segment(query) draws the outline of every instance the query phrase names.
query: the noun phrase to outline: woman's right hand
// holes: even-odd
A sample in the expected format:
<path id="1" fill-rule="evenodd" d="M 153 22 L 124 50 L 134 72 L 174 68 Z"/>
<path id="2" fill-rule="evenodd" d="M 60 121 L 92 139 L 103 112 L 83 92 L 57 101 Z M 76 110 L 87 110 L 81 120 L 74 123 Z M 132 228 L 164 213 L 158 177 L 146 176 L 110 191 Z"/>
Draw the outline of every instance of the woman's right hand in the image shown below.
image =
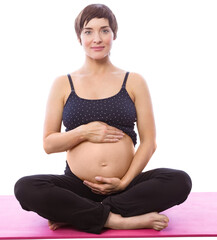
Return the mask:
<path id="1" fill-rule="evenodd" d="M 117 142 L 124 137 L 125 134 L 119 129 L 111 126 L 103 122 L 99 121 L 95 121 L 84 125 L 85 134 L 85 138 L 89 141 L 95 143 L 112 143 Z"/>

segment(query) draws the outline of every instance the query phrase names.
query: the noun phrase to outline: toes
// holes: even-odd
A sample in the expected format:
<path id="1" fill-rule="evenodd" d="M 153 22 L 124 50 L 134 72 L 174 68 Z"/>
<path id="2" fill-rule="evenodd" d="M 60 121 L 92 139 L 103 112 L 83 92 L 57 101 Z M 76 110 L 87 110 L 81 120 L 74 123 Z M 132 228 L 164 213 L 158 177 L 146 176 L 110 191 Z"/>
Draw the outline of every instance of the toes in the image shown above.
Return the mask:
<path id="1" fill-rule="evenodd" d="M 167 226 L 168 228 L 168 224 L 169 220 L 168 217 L 167 217 L 164 215 L 162 215 L 159 219 L 155 221 L 154 229 L 159 231 L 165 229 Z"/>
<path id="2" fill-rule="evenodd" d="M 169 219 L 166 215 L 160 214 L 161 218 L 160 220 L 166 223 L 170 222 L 169 221 Z"/>
<path id="3" fill-rule="evenodd" d="M 53 224 L 49 226 L 50 230 L 54 230 L 54 225 Z"/>
<path id="4" fill-rule="evenodd" d="M 54 224 L 52 230 L 55 231 L 58 227 L 58 225 Z"/>
<path id="5" fill-rule="evenodd" d="M 169 225 L 166 224 L 156 224 L 154 227 L 155 230 L 160 231 L 164 229 Z"/>
<path id="6" fill-rule="evenodd" d="M 60 228 L 64 226 L 67 226 L 69 224 L 65 223 L 60 223 L 56 222 L 58 223 L 52 222 L 50 220 L 49 227 L 51 230 L 58 230 L 56 229 Z"/>
<path id="7" fill-rule="evenodd" d="M 49 226 L 50 230 L 54 230 L 53 231 L 57 229 L 58 227 L 58 225 L 53 222 L 49 222 Z"/>
<path id="8" fill-rule="evenodd" d="M 54 223 L 52 221 L 48 220 L 48 225 L 50 226 Z"/>
<path id="9" fill-rule="evenodd" d="M 165 219 L 167 223 L 169 222 L 169 218 L 166 216 L 165 215 Z"/>

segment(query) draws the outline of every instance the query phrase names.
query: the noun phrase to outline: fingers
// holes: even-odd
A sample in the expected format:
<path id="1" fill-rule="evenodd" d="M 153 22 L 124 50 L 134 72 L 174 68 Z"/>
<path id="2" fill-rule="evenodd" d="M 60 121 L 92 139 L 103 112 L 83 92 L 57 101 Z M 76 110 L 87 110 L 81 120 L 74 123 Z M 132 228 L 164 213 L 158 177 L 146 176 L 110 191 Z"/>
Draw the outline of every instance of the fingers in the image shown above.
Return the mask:
<path id="1" fill-rule="evenodd" d="M 113 143 L 117 142 L 123 138 L 125 134 L 123 131 L 115 127 L 109 125 L 103 122 L 97 121 L 93 122 L 91 122 L 86 125 L 89 125 L 87 133 L 87 137 L 88 141 L 94 142 L 109 143 Z"/>
<path id="2" fill-rule="evenodd" d="M 122 139 L 125 135 L 126 134 L 121 131 L 117 130 L 106 130 L 108 131 L 104 132 L 104 134 L 102 142 L 117 142 Z"/>
<path id="3" fill-rule="evenodd" d="M 107 131 L 112 135 L 119 135 L 125 133 L 123 131 L 115 127 L 111 126 L 104 122 L 98 121 L 100 123 L 106 126 Z"/>
<path id="4" fill-rule="evenodd" d="M 123 131 L 119 129 L 109 125 L 107 125 L 107 135 L 116 136 L 124 136 L 125 135 Z"/>
<path id="5" fill-rule="evenodd" d="M 113 143 L 118 142 L 123 138 L 106 138 L 101 142 L 106 143 Z"/>
<path id="6" fill-rule="evenodd" d="M 109 134 L 116 136 L 124 136 L 125 135 L 124 132 L 118 129 L 111 129 L 110 131 L 109 129 Z"/>
<path id="7" fill-rule="evenodd" d="M 84 185 L 85 185 L 91 189 L 92 190 L 96 192 L 100 192 L 104 191 L 104 190 L 100 184 L 91 183 L 91 182 L 85 180 L 83 181 Z"/>
<path id="8" fill-rule="evenodd" d="M 112 180 L 110 179 L 112 178 L 107 178 L 99 176 L 97 176 L 96 175 L 95 180 L 102 183 L 106 183 L 110 184 Z"/>
<path id="9" fill-rule="evenodd" d="M 112 192 L 112 190 L 108 184 L 102 184 L 92 183 L 88 181 L 84 180 L 83 183 L 85 185 L 91 189 L 92 191 L 93 192 L 97 194 L 111 194 Z"/>
<path id="10" fill-rule="evenodd" d="M 112 134 L 114 135 L 110 134 L 107 134 L 105 137 L 103 142 L 117 142 L 123 138 L 125 134 L 123 133 L 116 135 Z"/>
<path id="11" fill-rule="evenodd" d="M 103 195 L 104 195 L 102 192 L 91 189 L 92 192 L 96 194 Z"/>
<path id="12" fill-rule="evenodd" d="M 92 189 L 96 188 L 95 184 L 90 182 L 86 180 L 84 180 L 83 183 L 85 185 Z"/>
<path id="13" fill-rule="evenodd" d="M 91 189 L 92 192 L 96 194 L 103 195 L 109 195 L 113 193 L 112 191 L 99 191 L 93 190 Z"/>

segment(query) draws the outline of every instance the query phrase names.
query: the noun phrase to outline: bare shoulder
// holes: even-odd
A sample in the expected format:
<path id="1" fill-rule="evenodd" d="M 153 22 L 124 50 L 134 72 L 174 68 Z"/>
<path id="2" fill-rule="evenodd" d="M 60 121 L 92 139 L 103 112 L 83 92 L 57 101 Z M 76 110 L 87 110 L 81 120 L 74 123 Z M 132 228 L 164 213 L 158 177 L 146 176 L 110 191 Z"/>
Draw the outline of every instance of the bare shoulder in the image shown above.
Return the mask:
<path id="1" fill-rule="evenodd" d="M 59 89 L 60 90 L 65 89 L 63 88 L 67 87 L 68 84 L 69 86 L 69 81 L 67 75 L 63 75 L 56 77 L 53 82 L 52 87 L 55 88 Z"/>
<path id="2" fill-rule="evenodd" d="M 132 84 L 133 84 L 137 86 L 138 85 L 147 85 L 145 78 L 140 74 L 138 73 L 132 72 L 131 71 L 129 75 L 129 79 L 131 83 Z"/>
<path id="3" fill-rule="evenodd" d="M 136 100 L 136 97 L 142 94 L 149 94 L 148 86 L 146 81 L 145 79 L 141 74 L 133 72 L 130 72 L 129 77 L 129 81 L 128 79 L 130 89 L 132 93 Z"/>
<path id="4" fill-rule="evenodd" d="M 58 99 L 64 102 L 65 102 L 65 100 L 70 93 L 71 91 L 71 89 L 69 81 L 67 75 L 62 75 L 57 77 L 56 77 L 53 82 L 51 88 L 50 93 L 50 97 L 52 97 L 54 99 Z"/>

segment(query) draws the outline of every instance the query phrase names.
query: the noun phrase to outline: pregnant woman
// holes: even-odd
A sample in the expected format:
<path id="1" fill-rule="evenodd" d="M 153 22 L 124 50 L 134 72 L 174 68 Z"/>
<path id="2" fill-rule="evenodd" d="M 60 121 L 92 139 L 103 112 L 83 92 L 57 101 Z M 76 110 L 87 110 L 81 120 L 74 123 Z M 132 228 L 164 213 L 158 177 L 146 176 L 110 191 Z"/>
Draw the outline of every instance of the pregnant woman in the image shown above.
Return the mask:
<path id="1" fill-rule="evenodd" d="M 117 36 L 117 24 L 115 16 L 107 6 L 100 4 L 91 4 L 81 11 L 75 21 L 75 28 L 78 39 L 84 50 L 86 58 L 81 68 L 67 75 L 58 77 L 54 82 L 49 95 L 45 120 L 43 145 L 47 154 L 67 151 L 66 169 L 63 175 L 36 175 L 23 177 L 15 184 L 15 195 L 23 209 L 34 212 L 47 219 L 50 229 L 54 230 L 65 225 L 69 225 L 79 230 L 99 234 L 103 228 L 124 229 L 152 228 L 156 230 L 162 230 L 168 226 L 169 219 L 160 212 L 185 201 L 191 189 L 191 179 L 185 171 L 165 168 L 161 168 L 148 171 L 143 171 L 156 148 L 155 135 L 155 126 L 150 95 L 146 82 L 142 76 L 136 73 L 130 73 L 113 65 L 109 57 L 113 42 Z M 136 152 L 137 135 L 134 130 L 135 121 L 137 125 L 140 141 Z M 66 128 L 66 132 L 61 132 L 62 121 Z"/>

